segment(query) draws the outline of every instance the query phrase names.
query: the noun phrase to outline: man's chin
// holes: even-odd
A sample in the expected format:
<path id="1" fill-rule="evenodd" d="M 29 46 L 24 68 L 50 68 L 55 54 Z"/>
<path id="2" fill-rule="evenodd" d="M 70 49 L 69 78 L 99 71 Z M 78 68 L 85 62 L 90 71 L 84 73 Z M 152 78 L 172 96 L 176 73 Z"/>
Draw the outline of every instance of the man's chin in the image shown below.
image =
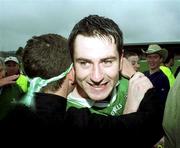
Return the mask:
<path id="1" fill-rule="evenodd" d="M 92 97 L 88 97 L 92 100 L 97 101 L 101 101 L 106 99 L 108 97 L 104 96 L 90 96 Z"/>

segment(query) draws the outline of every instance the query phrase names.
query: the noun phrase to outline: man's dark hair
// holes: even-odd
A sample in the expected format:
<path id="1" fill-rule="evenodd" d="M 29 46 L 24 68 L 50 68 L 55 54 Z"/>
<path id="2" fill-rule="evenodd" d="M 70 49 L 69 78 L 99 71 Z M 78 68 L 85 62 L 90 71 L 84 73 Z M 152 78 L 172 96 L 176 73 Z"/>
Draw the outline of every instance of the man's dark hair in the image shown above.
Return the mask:
<path id="1" fill-rule="evenodd" d="M 129 58 L 127 57 L 134 56 L 139 56 L 134 50 L 134 52 L 129 50 L 125 50 L 124 53 L 124 57 Z"/>
<path id="2" fill-rule="evenodd" d="M 84 18 L 77 23 L 72 30 L 69 37 L 68 42 L 68 47 L 70 51 L 72 59 L 73 59 L 74 47 L 74 43 L 76 38 L 79 34 L 84 36 L 101 37 L 107 37 L 111 40 L 112 40 L 112 36 L 115 40 L 115 44 L 116 43 L 119 54 L 120 56 L 122 52 L 123 42 L 123 34 L 122 32 L 116 23 L 112 20 L 108 18 L 103 17 L 96 15 L 89 15 L 89 16 Z"/>
<path id="3" fill-rule="evenodd" d="M 28 40 L 26 45 L 24 49 L 23 58 L 23 60 L 22 58 L 25 73 L 27 74 L 29 78 L 40 77 L 44 79 L 48 79 L 59 75 L 63 72 L 70 66 L 71 62 L 69 51 L 67 48 L 67 39 L 59 35 L 55 34 L 43 34 L 45 35 L 31 37 L 33 38 L 29 40 Z M 62 84 L 63 80 L 62 78 L 60 81 L 50 83 L 48 89 L 52 90 L 52 91 L 57 89 Z"/>

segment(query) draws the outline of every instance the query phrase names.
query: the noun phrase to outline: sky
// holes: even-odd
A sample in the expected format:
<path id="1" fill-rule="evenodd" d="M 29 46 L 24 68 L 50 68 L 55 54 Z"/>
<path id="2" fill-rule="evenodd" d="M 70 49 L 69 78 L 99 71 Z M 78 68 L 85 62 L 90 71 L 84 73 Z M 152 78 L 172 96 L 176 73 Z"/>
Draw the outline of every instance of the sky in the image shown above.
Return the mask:
<path id="1" fill-rule="evenodd" d="M 95 14 L 113 19 L 119 26 L 123 32 L 124 36 L 124 43 L 135 43 L 158 42 L 180 42 L 180 0 L 0 0 L 0 51 L 12 51 L 16 50 L 20 47 L 24 47 L 27 40 L 36 35 L 37 36 L 43 34 L 50 33 L 54 33 L 62 35 L 67 39 L 73 27 L 78 21 L 87 16 L 91 14 Z"/>

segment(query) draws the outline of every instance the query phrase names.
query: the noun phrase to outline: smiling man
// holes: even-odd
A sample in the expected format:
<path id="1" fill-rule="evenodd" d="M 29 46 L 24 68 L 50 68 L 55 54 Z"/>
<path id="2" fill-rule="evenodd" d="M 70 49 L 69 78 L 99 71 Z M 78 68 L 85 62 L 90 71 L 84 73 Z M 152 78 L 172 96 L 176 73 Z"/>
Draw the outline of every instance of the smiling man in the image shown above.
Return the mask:
<path id="1" fill-rule="evenodd" d="M 168 53 L 168 51 L 167 50 L 160 47 L 159 45 L 155 44 L 150 44 L 146 52 L 145 53 L 149 69 L 149 70 L 144 72 L 144 73 L 150 80 L 155 88 L 157 89 L 159 96 L 162 99 L 163 103 L 165 99 L 166 100 L 168 92 L 169 92 L 170 86 L 169 81 L 167 77 L 160 68 L 160 66 L 162 63 L 162 62 L 166 60 Z"/>
<path id="2" fill-rule="evenodd" d="M 83 107 L 88 107 L 91 111 L 99 114 L 116 116 L 117 115 L 123 114 L 124 109 L 126 102 L 128 91 L 128 79 L 122 78 L 120 72 L 122 68 L 123 46 L 123 36 L 122 32 L 116 23 L 112 20 L 108 18 L 103 17 L 96 15 L 91 15 L 84 18 L 75 25 L 69 37 L 69 50 L 70 50 L 76 76 L 76 80 L 77 84 L 73 92 L 68 95 L 68 107 L 72 106 L 80 108 Z M 133 67 L 129 77 L 135 73 Z M 124 67 L 127 69 L 128 67 Z"/>
<path id="3" fill-rule="evenodd" d="M 115 42 L 113 38 L 112 37 L 112 42 L 110 39 L 106 38 L 102 39 L 97 37 L 86 37 L 82 35 L 78 35 L 75 41 L 75 47 L 76 49 L 74 55 L 75 66 L 77 79 L 76 79 L 79 85 L 77 88 L 77 92 L 81 92 L 82 87 L 85 92 L 85 93 L 81 95 L 86 98 L 88 97 L 91 98 L 96 101 L 103 100 L 104 100 L 104 98 L 108 97 L 113 88 L 117 82 L 119 78 L 119 55 L 117 50 L 116 49 Z M 90 52 L 84 52 L 84 50 L 88 51 L 92 51 Z"/>
<path id="4" fill-rule="evenodd" d="M 140 59 L 139 55 L 135 52 L 131 51 L 125 51 L 124 55 L 127 59 L 132 65 L 135 71 L 139 71 L 140 65 L 139 63 Z"/>

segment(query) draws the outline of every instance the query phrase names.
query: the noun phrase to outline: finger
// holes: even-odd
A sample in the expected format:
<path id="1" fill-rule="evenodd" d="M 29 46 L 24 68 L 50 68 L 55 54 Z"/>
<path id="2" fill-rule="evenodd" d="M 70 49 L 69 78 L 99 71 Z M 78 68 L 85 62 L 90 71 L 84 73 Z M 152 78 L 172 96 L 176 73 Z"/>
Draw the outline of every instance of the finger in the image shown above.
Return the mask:
<path id="1" fill-rule="evenodd" d="M 14 75 L 6 77 L 6 80 L 10 81 L 15 80 L 20 76 L 18 75 Z"/>
<path id="2" fill-rule="evenodd" d="M 16 83 L 16 81 L 7 81 L 6 84 L 12 84 Z"/>

